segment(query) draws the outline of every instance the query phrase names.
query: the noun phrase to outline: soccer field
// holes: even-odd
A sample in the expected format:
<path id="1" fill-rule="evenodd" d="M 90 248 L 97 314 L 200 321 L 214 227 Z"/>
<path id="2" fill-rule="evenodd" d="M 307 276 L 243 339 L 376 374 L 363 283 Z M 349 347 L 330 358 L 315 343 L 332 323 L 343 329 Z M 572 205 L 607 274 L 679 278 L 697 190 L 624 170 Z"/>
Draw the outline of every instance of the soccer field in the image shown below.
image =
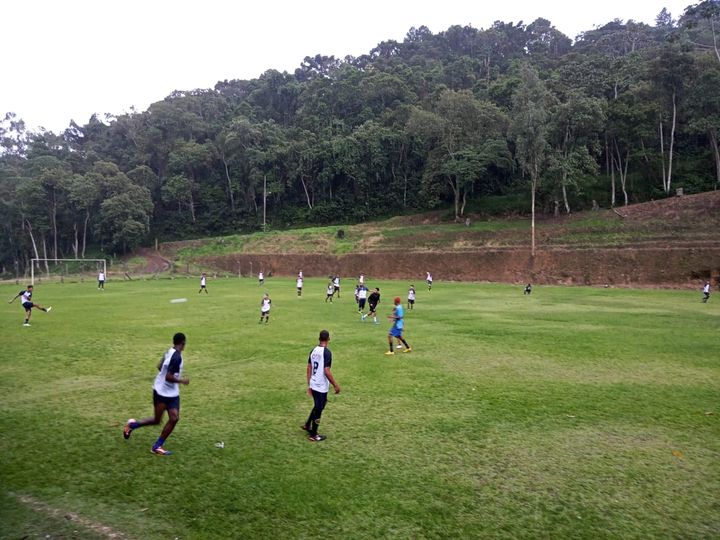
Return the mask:
<path id="1" fill-rule="evenodd" d="M 707 538 L 720 535 L 720 365 L 720 296 L 703 305 L 698 292 L 539 287 L 527 298 L 519 286 L 436 283 L 431 293 L 419 281 L 416 309 L 406 313 L 406 337 L 414 351 L 385 357 L 392 296 L 406 297 L 409 282 L 368 281 L 382 290 L 380 325 L 359 321 L 349 280 L 344 280 L 341 300 L 324 304 L 325 280 L 306 279 L 303 298 L 296 298 L 294 280 L 270 278 L 261 289 L 253 279 L 209 279 L 209 295 L 199 295 L 197 279 L 110 282 L 102 293 L 91 282 L 37 285 L 33 300 L 54 307 L 51 313 L 34 312 L 30 329 L 22 327 L 23 312 L 17 303 L 0 309 L 0 537 L 108 537 L 107 527 L 127 538 L 351 538 L 542 537 L 546 538 L 651 537 Z M 182 388 L 181 420 L 165 446 L 175 454 L 163 458 L 149 452 L 161 428 L 145 427 L 124 441 L 121 428 L 129 417 L 149 417 L 156 364 L 178 330 L 186 333 L 185 372 L 192 384 Z M 331 396 L 321 424 L 327 441 L 310 444 L 299 427 L 312 407 L 304 384 L 307 358 L 321 328 L 330 330 L 334 372 L 343 393 Z M 266 289 L 274 301 L 270 325 L 258 325 L 260 299 Z M 22 287 L 2 285 L 0 293 L 7 301 Z M 188 297 L 187 303 L 170 304 L 177 297 Z"/>

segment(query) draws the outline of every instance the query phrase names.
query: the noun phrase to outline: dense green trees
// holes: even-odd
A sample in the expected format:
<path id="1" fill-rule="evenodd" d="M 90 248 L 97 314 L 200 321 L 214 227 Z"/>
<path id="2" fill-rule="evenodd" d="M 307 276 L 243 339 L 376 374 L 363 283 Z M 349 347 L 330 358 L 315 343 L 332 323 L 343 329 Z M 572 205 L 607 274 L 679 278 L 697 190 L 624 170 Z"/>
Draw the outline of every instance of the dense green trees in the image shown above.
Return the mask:
<path id="1" fill-rule="evenodd" d="M 581 34 L 574 42 L 542 18 L 527 25 L 497 22 L 487 29 L 455 26 L 435 35 L 425 27 L 412 28 L 402 42 L 385 41 L 361 57 L 306 57 L 294 74 L 269 70 L 254 80 L 225 80 L 210 90 L 177 91 L 146 109 L 115 117 L 92 117 L 83 126 L 73 122 L 63 133 L 31 132 L 10 112 L 0 122 L 0 263 L 4 272 L 24 271 L 31 256 L 84 256 L 88 250 L 121 253 L 156 238 L 169 239 L 256 229 L 261 223 L 265 201 L 270 226 L 356 221 L 393 213 L 451 205 L 456 220 L 481 207 L 486 196 L 517 194 L 518 206 L 507 210 L 522 213 L 570 212 L 597 202 L 603 207 L 670 195 L 676 186 L 692 192 L 720 186 L 720 84 L 720 0 L 707 0 L 689 7 L 677 21 L 664 9 L 653 26 L 618 19 Z"/>

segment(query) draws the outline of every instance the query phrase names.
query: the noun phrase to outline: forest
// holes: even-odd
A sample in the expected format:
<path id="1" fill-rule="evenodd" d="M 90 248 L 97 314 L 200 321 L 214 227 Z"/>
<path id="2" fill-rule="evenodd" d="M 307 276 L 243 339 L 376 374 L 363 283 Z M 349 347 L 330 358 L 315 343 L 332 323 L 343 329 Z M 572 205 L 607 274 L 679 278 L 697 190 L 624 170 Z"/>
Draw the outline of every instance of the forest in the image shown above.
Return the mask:
<path id="1" fill-rule="evenodd" d="M 402 42 L 387 40 L 360 57 L 306 56 L 294 73 L 269 70 L 253 80 L 223 80 L 210 89 L 178 90 L 144 110 L 120 115 L 93 116 L 84 124 L 72 123 L 61 133 L 30 129 L 11 111 L 0 122 L 0 271 L 8 277 L 26 271 L 32 257 L 80 257 L 120 255 L 152 242 L 312 224 L 351 223 L 392 215 L 442 208 L 459 221 L 468 213 L 558 215 L 598 206 L 606 208 L 675 195 L 679 187 L 687 194 L 715 189 L 720 185 L 720 0 L 707 0 L 689 7 L 676 19 L 663 8 L 653 25 L 615 19 L 570 39 L 542 17 L 529 24 L 497 21 L 487 29 L 456 25 L 434 35 L 427 27 L 411 28 Z"/>

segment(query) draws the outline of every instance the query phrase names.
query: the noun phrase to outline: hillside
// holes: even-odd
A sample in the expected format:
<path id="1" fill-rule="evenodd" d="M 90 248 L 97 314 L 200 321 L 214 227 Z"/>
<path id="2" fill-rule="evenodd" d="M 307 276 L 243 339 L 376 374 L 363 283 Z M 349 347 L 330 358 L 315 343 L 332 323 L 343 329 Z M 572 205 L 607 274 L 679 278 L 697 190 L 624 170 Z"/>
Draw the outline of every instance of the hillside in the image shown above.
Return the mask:
<path id="1" fill-rule="evenodd" d="M 211 238 L 161 244 L 159 256 L 174 262 L 176 271 L 196 272 L 202 268 L 214 271 L 247 274 L 263 269 L 281 275 L 292 275 L 302 268 L 306 275 L 322 276 L 334 272 L 349 276 L 362 272 L 379 277 L 420 278 L 427 269 L 442 279 L 581 284 L 646 285 L 678 286 L 717 275 L 720 270 L 720 244 L 716 238 L 720 220 L 720 191 L 623 207 L 617 211 L 605 210 L 585 212 L 566 217 L 545 219 L 538 223 L 539 252 L 533 260 L 529 255 L 529 221 L 525 219 L 484 220 L 475 215 L 468 226 L 444 219 L 441 213 L 430 213 L 356 225 L 310 228 Z"/>

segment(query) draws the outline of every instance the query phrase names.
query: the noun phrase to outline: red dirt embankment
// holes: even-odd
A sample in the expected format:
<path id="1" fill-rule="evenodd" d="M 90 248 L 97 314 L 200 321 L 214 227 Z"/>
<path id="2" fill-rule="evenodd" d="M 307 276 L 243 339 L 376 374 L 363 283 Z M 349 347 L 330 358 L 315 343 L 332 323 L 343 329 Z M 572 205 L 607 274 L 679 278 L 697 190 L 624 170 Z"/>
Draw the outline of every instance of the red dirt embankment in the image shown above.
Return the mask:
<path id="1" fill-rule="evenodd" d="M 361 272 L 376 278 L 424 280 L 425 271 L 430 271 L 437 279 L 503 282 L 525 282 L 576 285 L 653 286 L 673 287 L 681 286 L 717 275 L 720 270 L 720 246 L 712 248 L 582 249 L 555 249 L 539 251 L 533 259 L 528 250 L 511 249 L 474 252 L 432 253 L 407 252 L 354 254 L 337 256 L 322 254 L 309 255 L 301 254 L 275 255 L 251 254 L 236 254 L 203 258 L 203 263 L 219 270 L 246 275 L 261 270 L 278 275 L 296 275 L 301 268 L 306 276 L 327 276 L 332 273 L 348 276 L 357 275 Z"/>

